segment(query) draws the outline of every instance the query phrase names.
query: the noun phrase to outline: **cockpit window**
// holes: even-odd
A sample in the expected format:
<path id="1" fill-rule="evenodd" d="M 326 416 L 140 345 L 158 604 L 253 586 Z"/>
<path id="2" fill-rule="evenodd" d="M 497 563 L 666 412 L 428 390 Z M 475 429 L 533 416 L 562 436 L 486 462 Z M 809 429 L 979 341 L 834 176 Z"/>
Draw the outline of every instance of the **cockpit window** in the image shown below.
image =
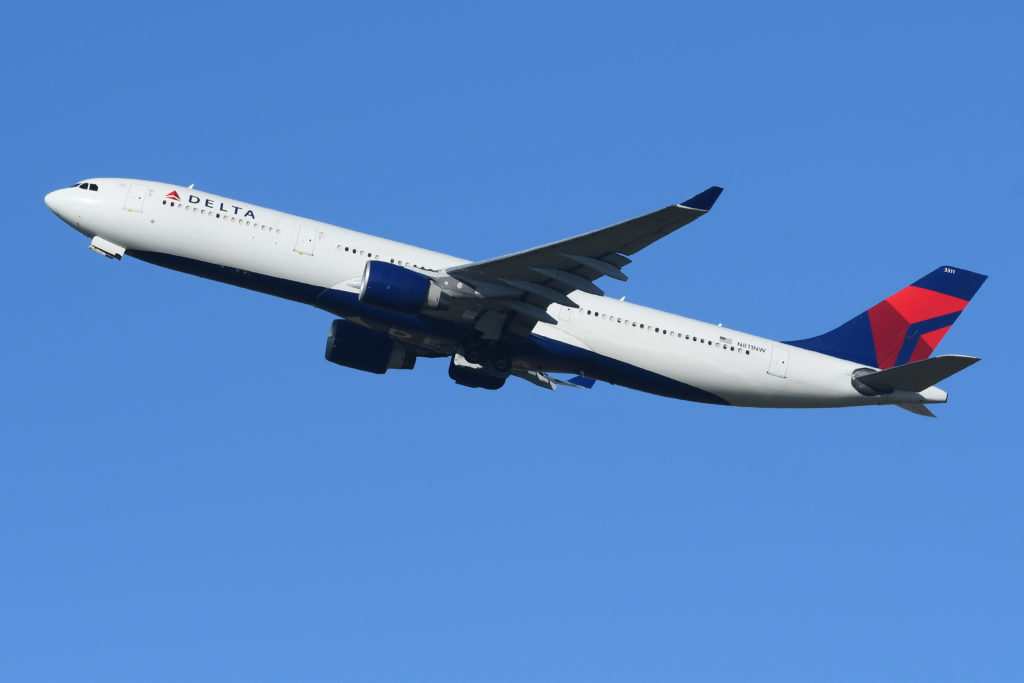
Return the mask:
<path id="1" fill-rule="evenodd" d="M 90 183 L 88 187 L 89 190 L 94 191 L 98 191 L 98 185 L 94 183 Z"/>
<path id="2" fill-rule="evenodd" d="M 85 190 L 98 191 L 98 185 L 94 183 L 88 183 L 82 182 L 84 183 L 78 183 L 70 187 L 76 187 Z"/>

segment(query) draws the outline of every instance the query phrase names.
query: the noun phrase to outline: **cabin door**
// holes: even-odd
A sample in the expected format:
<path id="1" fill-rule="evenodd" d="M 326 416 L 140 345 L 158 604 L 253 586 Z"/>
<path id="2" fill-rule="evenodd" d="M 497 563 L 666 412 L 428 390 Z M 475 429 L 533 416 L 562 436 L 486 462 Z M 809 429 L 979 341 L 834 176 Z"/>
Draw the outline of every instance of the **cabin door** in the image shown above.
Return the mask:
<path id="1" fill-rule="evenodd" d="M 144 185 L 136 184 L 132 184 L 129 189 L 123 208 L 129 211 L 142 213 L 144 202 L 149 193 L 149 187 Z"/>
<path id="2" fill-rule="evenodd" d="M 787 377 L 787 372 L 789 356 L 789 348 L 784 346 L 773 346 L 770 364 L 767 373 L 782 378 Z"/>
<path id="3" fill-rule="evenodd" d="M 298 230 L 298 234 L 294 250 L 300 254 L 313 255 L 318 237 L 316 229 L 312 226 L 305 224 L 300 224 Z"/>

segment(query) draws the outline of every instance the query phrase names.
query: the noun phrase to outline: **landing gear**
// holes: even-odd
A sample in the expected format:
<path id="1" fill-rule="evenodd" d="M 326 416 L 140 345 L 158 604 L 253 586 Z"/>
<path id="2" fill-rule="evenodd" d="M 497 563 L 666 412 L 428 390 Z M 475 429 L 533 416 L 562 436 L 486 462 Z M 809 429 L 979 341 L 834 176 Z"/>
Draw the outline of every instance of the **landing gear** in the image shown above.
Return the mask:
<path id="1" fill-rule="evenodd" d="M 512 356 L 511 351 L 506 345 L 500 342 L 487 341 L 479 338 L 470 338 L 463 341 L 458 347 L 449 367 L 449 375 L 456 383 L 464 386 L 494 390 L 502 387 L 510 373 Z"/>

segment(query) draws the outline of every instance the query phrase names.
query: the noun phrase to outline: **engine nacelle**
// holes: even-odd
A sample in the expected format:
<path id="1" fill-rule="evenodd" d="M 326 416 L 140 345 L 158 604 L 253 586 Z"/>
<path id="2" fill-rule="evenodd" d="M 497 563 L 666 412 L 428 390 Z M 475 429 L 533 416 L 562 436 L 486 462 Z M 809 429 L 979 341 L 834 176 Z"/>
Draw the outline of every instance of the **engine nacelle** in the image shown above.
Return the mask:
<path id="1" fill-rule="evenodd" d="M 360 302 L 377 307 L 403 313 L 414 314 L 426 309 L 446 308 L 447 296 L 427 276 L 409 269 L 388 262 L 372 260 L 365 265 L 359 296 Z"/>
<path id="2" fill-rule="evenodd" d="M 345 320 L 338 319 L 332 323 L 326 345 L 325 358 L 330 362 L 368 372 L 383 374 L 388 369 L 413 369 L 417 357 L 403 344 L 396 341 L 386 334 L 372 330 Z"/>

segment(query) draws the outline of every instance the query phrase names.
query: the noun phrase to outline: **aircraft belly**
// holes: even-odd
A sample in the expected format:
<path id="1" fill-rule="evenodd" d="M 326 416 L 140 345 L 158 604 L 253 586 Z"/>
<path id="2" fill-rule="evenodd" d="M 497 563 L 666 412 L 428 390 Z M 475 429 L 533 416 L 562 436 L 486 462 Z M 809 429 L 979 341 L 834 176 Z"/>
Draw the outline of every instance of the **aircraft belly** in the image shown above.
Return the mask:
<path id="1" fill-rule="evenodd" d="M 756 407 L 786 407 L 795 408 L 834 407 L 875 404 L 881 402 L 877 397 L 867 397 L 856 391 L 851 383 L 852 373 L 858 366 L 842 360 L 792 347 L 787 347 L 789 351 L 788 369 L 785 377 L 780 377 L 769 370 L 758 375 L 758 385 L 756 390 L 743 396 L 735 397 L 737 405 Z"/>
<path id="2" fill-rule="evenodd" d="M 879 402 L 878 398 L 864 396 L 855 391 L 850 382 L 853 366 L 848 362 L 795 348 L 790 349 L 787 377 L 781 377 L 770 373 L 771 341 L 752 338 L 748 345 L 754 349 L 751 354 L 738 350 L 734 343 L 714 345 L 666 336 L 649 335 L 629 329 L 618 335 L 580 335 L 592 346 L 595 353 L 617 360 L 718 397 L 732 405 L 758 407 L 818 407 L 873 404 Z M 739 334 L 730 330 L 709 327 L 703 331 L 707 339 Z"/>

